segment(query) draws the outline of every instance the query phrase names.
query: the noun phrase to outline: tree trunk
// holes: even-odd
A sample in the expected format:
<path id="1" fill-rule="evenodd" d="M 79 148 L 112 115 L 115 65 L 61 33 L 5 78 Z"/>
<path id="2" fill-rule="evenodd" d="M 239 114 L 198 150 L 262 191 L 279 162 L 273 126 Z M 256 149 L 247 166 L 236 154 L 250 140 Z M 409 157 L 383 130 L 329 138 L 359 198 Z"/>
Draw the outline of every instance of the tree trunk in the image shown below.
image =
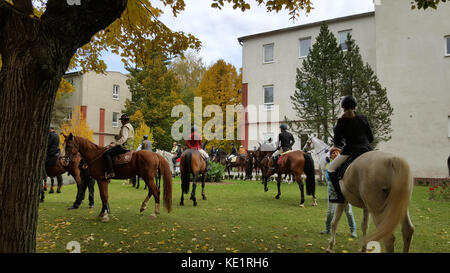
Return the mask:
<path id="1" fill-rule="evenodd" d="M 36 234 L 38 215 L 40 183 L 43 178 L 50 119 L 51 113 L 60 81 L 77 49 L 90 40 L 93 35 L 113 22 L 125 9 L 127 0 L 84 0 L 82 7 L 68 7 L 64 1 L 48 0 L 47 11 L 39 20 L 18 12 L 8 4 L 0 1 L 0 51 L 3 65 L 0 72 L 0 239 L 0 252 L 15 253 L 36 252 Z"/>

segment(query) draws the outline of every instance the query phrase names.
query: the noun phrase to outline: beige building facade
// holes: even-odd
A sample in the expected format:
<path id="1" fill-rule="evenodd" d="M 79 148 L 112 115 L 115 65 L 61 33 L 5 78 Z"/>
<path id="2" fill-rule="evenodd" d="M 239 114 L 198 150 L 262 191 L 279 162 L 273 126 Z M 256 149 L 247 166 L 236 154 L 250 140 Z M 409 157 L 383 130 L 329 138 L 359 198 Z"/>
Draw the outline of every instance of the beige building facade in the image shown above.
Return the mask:
<path id="1" fill-rule="evenodd" d="M 68 73 L 63 77 L 74 86 L 75 91 L 69 99 L 69 107 L 74 108 L 81 105 L 81 111 L 90 129 L 94 130 L 94 142 L 101 146 L 105 146 L 114 140 L 114 136 L 120 132 L 121 123 L 119 119 L 125 106 L 126 98 L 131 99 L 131 95 L 126 81 L 129 77 L 121 73 L 108 71 L 104 74 L 98 74 L 94 72 L 83 73 L 79 72 Z"/>
<path id="2" fill-rule="evenodd" d="M 380 144 L 379 149 L 397 154 L 407 159 L 415 177 L 444 177 L 448 175 L 446 162 L 450 152 L 450 32 L 449 23 L 450 5 L 441 4 L 437 10 L 411 10 L 409 0 L 377 0 L 374 4 L 374 12 L 365 13 L 326 21 L 330 30 L 341 44 L 349 31 L 359 47 L 364 61 L 369 63 L 379 78 L 380 82 L 387 90 L 389 99 L 394 110 L 392 121 L 392 139 L 388 142 Z M 290 120 L 298 120 L 290 99 L 296 88 L 296 69 L 301 67 L 303 59 L 307 56 L 309 47 L 313 45 L 319 33 L 321 22 L 317 22 L 238 38 L 242 46 L 243 84 L 243 106 L 252 105 L 263 106 L 263 116 L 278 109 L 277 118 L 267 121 L 248 117 L 245 124 L 244 143 L 248 148 L 252 148 L 269 137 L 277 138 L 279 127 L 285 116 Z M 300 149 L 304 144 L 297 136 L 295 149 Z"/>

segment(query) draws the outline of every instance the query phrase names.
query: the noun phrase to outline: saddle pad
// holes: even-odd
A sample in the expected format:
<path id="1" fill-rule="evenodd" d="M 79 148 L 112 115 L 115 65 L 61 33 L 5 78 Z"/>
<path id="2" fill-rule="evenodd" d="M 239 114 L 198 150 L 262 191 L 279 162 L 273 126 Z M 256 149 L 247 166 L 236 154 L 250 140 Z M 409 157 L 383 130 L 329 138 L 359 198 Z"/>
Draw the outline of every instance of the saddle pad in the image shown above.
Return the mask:
<path id="1" fill-rule="evenodd" d="M 283 156 L 282 155 L 278 157 L 277 162 L 278 165 L 281 165 Z"/>
<path id="2" fill-rule="evenodd" d="M 128 152 L 121 154 L 118 155 L 113 157 L 112 159 L 113 163 L 113 165 L 121 165 L 129 163 L 131 161 L 132 155 L 135 152 L 133 151 L 128 151 Z"/>
<path id="3" fill-rule="evenodd" d="M 237 155 L 235 158 L 234 156 L 231 160 L 231 163 L 235 163 L 237 159 Z"/>
<path id="4" fill-rule="evenodd" d="M 287 151 L 283 153 L 280 154 L 283 155 L 296 151 L 294 150 L 291 150 Z"/>

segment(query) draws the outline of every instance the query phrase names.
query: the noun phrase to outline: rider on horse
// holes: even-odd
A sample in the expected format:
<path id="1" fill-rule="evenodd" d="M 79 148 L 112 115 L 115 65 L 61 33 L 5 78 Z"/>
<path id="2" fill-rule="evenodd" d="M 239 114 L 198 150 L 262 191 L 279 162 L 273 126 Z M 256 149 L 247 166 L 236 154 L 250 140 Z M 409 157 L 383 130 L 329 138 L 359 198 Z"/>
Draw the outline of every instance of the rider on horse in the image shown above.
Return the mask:
<path id="1" fill-rule="evenodd" d="M 191 133 L 188 140 L 186 140 L 186 144 L 188 148 L 189 149 L 193 149 L 198 150 L 206 162 L 206 168 L 208 172 L 210 168 L 209 163 L 209 157 L 207 153 L 202 149 L 202 143 L 201 136 L 197 133 L 197 129 L 194 125 L 191 129 Z"/>
<path id="2" fill-rule="evenodd" d="M 272 169 L 274 173 L 277 172 L 277 162 L 278 156 L 282 153 L 292 150 L 292 146 L 294 145 L 295 141 L 293 135 L 289 132 L 287 130 L 287 125 L 285 124 L 281 124 L 280 126 L 281 132 L 278 137 L 279 139 L 277 151 L 275 151 L 272 155 L 273 162 L 273 166 Z"/>
<path id="3" fill-rule="evenodd" d="M 337 170 L 351 155 L 354 159 L 364 153 L 372 150 L 371 144 L 374 140 L 374 139 L 370 125 L 366 116 L 358 114 L 354 111 L 357 105 L 356 99 L 350 95 L 344 97 L 341 103 L 341 107 L 344 109 L 344 113 L 342 117 L 338 119 L 336 126 L 334 128 L 334 136 L 333 140 L 334 144 L 334 148 L 339 147 L 343 147 L 342 152 L 330 165 L 328 169 L 329 177 L 337 194 L 337 199 L 330 199 L 330 202 L 337 203 L 344 203 L 345 200 L 340 188 Z"/>
<path id="4" fill-rule="evenodd" d="M 234 143 L 230 144 L 232 145 L 232 149 L 231 152 L 227 158 L 227 161 L 231 162 L 232 159 L 235 158 L 238 154 L 237 150 Z"/>
<path id="5" fill-rule="evenodd" d="M 113 142 L 107 146 L 108 150 L 104 154 L 106 161 L 106 169 L 105 178 L 108 179 L 113 178 L 115 175 L 113 167 L 112 157 L 121 154 L 125 153 L 128 151 L 133 149 L 134 137 L 134 130 L 133 126 L 129 122 L 130 118 L 127 114 L 123 114 L 120 119 L 123 125 L 121 128 L 119 135 L 119 139 Z"/>

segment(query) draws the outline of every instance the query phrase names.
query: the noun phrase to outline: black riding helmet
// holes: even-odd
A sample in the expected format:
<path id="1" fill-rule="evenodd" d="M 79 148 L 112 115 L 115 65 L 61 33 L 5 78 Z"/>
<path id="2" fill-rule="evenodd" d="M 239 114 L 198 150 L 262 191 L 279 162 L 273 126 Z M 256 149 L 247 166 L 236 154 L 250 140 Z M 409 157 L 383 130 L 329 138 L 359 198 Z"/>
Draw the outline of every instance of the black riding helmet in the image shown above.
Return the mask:
<path id="1" fill-rule="evenodd" d="M 357 103 L 356 99 L 352 95 L 348 95 L 343 98 L 341 102 L 341 107 L 345 109 L 355 109 L 357 105 Z"/>

